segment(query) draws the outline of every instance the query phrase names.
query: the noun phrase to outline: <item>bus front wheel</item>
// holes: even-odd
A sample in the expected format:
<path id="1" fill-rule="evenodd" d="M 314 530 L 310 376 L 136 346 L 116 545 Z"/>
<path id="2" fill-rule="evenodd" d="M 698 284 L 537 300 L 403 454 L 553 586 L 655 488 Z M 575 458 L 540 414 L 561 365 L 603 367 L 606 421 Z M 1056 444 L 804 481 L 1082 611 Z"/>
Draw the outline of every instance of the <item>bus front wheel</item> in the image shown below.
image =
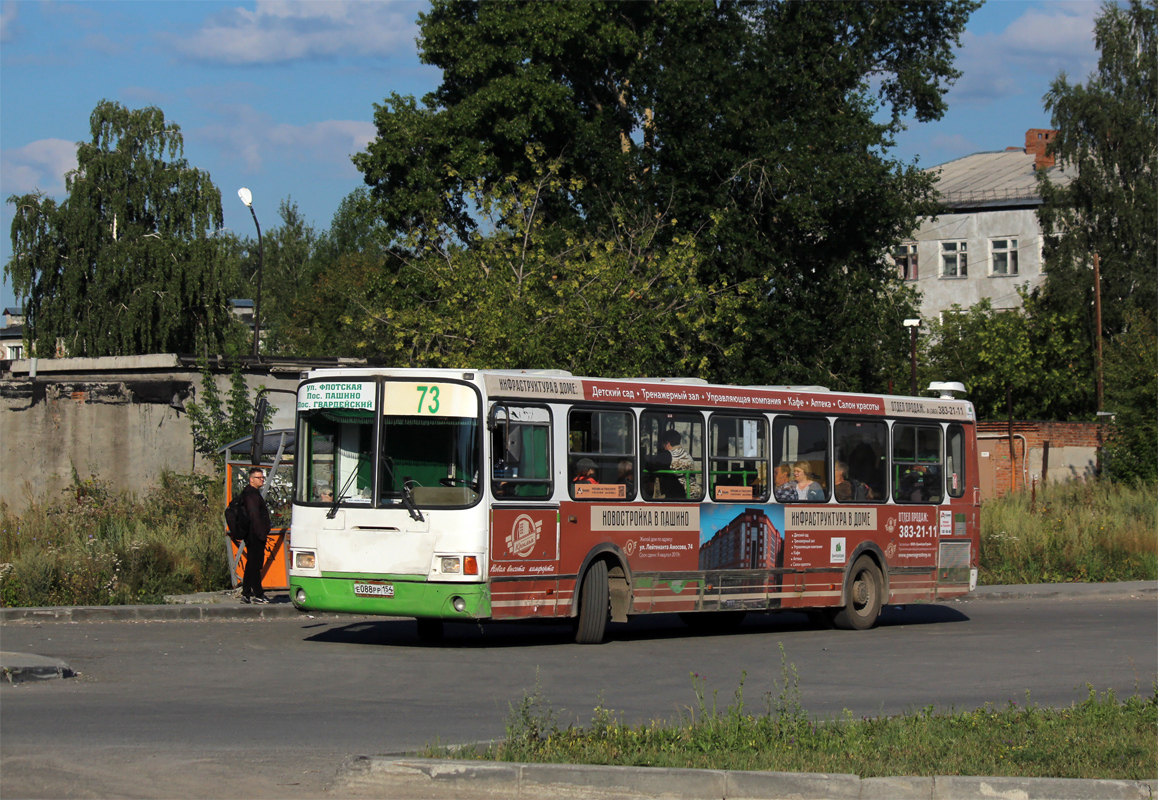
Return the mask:
<path id="1" fill-rule="evenodd" d="M 832 620 L 835 627 L 846 630 L 868 630 L 876 624 L 883 601 L 883 579 L 880 571 L 875 562 L 868 556 L 861 556 L 854 564 L 850 574 L 847 604 L 835 613 Z"/>
<path id="2" fill-rule="evenodd" d="M 602 644 L 610 607 L 610 599 L 607 562 L 600 560 L 591 564 L 583 580 L 580 597 L 580 607 L 576 625 L 575 641 L 580 644 Z"/>

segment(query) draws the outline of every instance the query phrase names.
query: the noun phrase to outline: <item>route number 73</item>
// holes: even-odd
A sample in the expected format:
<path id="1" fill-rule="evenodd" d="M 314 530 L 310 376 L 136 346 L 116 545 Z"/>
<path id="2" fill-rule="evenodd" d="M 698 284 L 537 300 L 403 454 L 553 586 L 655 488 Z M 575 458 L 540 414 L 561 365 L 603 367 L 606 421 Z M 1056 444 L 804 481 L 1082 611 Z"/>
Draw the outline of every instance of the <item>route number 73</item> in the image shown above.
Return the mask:
<path id="1" fill-rule="evenodd" d="M 436 414 L 439 409 L 439 386 L 417 386 L 416 389 L 420 394 L 418 405 L 417 413 L 421 414 L 424 410 L 432 414 Z M 429 398 L 429 402 L 424 409 L 424 404 Z"/>

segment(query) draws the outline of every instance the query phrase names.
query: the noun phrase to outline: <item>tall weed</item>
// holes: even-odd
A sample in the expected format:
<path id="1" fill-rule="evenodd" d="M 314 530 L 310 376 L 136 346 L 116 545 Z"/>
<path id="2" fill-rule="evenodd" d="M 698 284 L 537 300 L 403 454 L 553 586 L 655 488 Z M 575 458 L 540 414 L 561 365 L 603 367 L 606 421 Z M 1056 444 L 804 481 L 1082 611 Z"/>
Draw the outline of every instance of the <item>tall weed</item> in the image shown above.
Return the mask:
<path id="1" fill-rule="evenodd" d="M 72 483 L 57 499 L 35 498 L 23 514 L 14 514 L 0 501 L 0 603 L 4 606 L 101 605 L 160 602 L 165 594 L 226 589 L 230 584 L 221 518 L 222 490 L 211 477 L 161 473 L 158 484 L 141 499 L 111 489 L 108 483 L 96 478 L 82 479 L 74 473 Z"/>
<path id="2" fill-rule="evenodd" d="M 1037 488 L 1036 497 L 1025 491 L 986 502 L 982 508 L 982 529 L 980 579 L 985 584 L 1022 584 L 1085 581 L 1158 580 L 1158 484 L 1090 481 L 1058 484 Z"/>

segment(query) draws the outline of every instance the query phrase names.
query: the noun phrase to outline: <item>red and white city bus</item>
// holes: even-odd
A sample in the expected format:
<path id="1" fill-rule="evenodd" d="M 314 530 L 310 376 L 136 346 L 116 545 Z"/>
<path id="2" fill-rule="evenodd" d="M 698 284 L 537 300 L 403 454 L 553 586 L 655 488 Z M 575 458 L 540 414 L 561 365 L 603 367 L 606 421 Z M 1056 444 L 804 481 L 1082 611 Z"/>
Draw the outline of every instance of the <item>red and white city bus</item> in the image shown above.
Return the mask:
<path id="1" fill-rule="evenodd" d="M 290 587 L 298 609 L 416 617 L 422 638 L 440 637 L 444 621 L 571 619 L 580 643 L 602 642 L 607 622 L 653 613 L 678 613 L 691 625 L 720 626 L 736 623 L 747 612 L 794 610 L 828 616 L 839 628 L 864 629 L 874 626 L 882 605 L 937 601 L 966 594 L 976 586 L 980 510 L 974 409 L 966 400 L 839 393 L 816 387 L 717 386 L 695 379 L 607 379 L 576 377 L 558 370 L 318 369 L 299 384 L 295 501 L 292 515 Z"/>

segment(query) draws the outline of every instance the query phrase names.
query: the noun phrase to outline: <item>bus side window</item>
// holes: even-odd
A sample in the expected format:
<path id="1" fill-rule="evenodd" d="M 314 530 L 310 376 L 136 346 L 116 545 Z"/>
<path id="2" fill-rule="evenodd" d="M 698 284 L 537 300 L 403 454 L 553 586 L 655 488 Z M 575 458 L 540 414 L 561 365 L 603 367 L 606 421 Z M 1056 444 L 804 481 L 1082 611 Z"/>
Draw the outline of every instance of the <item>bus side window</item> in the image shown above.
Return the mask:
<path id="1" fill-rule="evenodd" d="M 964 428 L 959 425 L 950 425 L 948 429 L 946 480 L 948 493 L 950 497 L 962 497 L 965 492 L 966 480 L 965 463 L 965 437 Z"/>
<path id="2" fill-rule="evenodd" d="M 634 416 L 628 411 L 573 408 L 568 414 L 568 434 L 567 475 L 570 497 L 576 500 L 591 500 L 614 501 L 635 499 L 635 481 Z"/>
<path id="3" fill-rule="evenodd" d="M 494 428 L 491 432 L 492 492 L 496 498 L 549 498 L 552 493 L 552 482 L 550 458 L 551 425 L 549 412 L 546 408 L 498 406 L 494 412 Z"/>
<path id="4" fill-rule="evenodd" d="M 881 421 L 837 420 L 834 424 L 834 452 L 836 461 L 834 467 L 834 494 L 838 502 L 845 503 L 884 502 L 887 498 L 887 463 L 888 433 L 887 424 Z M 845 481 L 841 482 L 839 474 L 843 469 Z"/>
<path id="5" fill-rule="evenodd" d="M 774 488 L 776 499 L 782 502 L 826 502 L 830 495 L 829 476 L 829 426 L 827 420 L 796 418 L 778 415 L 773 424 L 773 462 L 777 468 L 774 482 L 779 481 Z"/>
<path id="6" fill-rule="evenodd" d="M 709 489 L 713 500 L 743 502 L 764 501 L 769 495 L 767 421 L 762 418 L 744 418 L 716 415 L 711 418 L 709 440 Z"/>
<path id="7" fill-rule="evenodd" d="M 657 501 L 701 501 L 704 495 L 702 475 L 703 467 L 703 419 L 699 414 L 646 411 L 641 415 L 641 429 L 640 436 L 643 474 L 641 484 L 641 493 L 645 499 Z"/>
<path id="8" fill-rule="evenodd" d="M 942 433 L 940 426 L 896 423 L 893 427 L 893 496 L 896 503 L 940 503 L 943 497 Z"/>

